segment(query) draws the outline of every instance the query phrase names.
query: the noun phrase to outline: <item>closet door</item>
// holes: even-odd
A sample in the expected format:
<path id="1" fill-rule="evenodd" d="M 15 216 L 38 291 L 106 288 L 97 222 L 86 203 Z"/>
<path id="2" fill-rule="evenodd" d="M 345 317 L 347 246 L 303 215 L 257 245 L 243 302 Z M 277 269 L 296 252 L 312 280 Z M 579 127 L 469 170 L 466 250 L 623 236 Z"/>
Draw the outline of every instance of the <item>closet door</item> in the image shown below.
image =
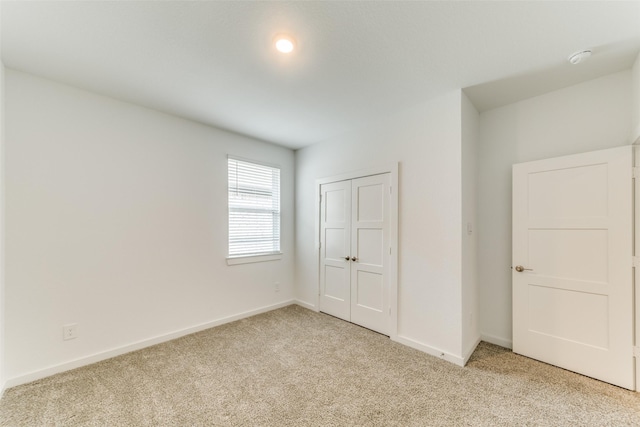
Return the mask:
<path id="1" fill-rule="evenodd" d="M 326 313 L 348 321 L 351 320 L 350 312 L 351 308 L 350 270 L 351 214 L 351 180 L 321 185 L 320 222 L 321 227 L 320 274 L 320 310 Z"/>
<path id="2" fill-rule="evenodd" d="M 352 180 L 351 244 L 351 321 L 357 324 L 387 335 L 389 334 L 389 322 L 388 273 L 390 256 L 389 231 L 389 194 L 390 178 L 389 174 L 382 174 Z"/>
<path id="3" fill-rule="evenodd" d="M 390 174 L 382 174 L 321 185 L 320 218 L 321 247 L 320 254 L 320 307 L 321 311 L 387 335 L 389 334 L 389 275 L 390 253 L 389 232 Z"/>

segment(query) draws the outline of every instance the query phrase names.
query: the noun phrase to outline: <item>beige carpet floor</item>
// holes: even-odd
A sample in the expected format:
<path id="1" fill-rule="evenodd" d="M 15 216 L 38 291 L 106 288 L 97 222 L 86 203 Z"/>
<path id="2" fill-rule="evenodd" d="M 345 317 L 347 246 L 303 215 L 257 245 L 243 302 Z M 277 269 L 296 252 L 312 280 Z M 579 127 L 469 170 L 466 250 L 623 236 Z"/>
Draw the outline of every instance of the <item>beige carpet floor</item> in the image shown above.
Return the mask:
<path id="1" fill-rule="evenodd" d="M 462 368 L 391 341 L 386 337 L 343 321 L 295 305 L 211 329 L 139 351 L 7 390 L 0 403 L 0 426 L 442 426 L 640 426 L 640 395 L 517 355 L 500 347 L 481 342 L 466 368 Z"/>

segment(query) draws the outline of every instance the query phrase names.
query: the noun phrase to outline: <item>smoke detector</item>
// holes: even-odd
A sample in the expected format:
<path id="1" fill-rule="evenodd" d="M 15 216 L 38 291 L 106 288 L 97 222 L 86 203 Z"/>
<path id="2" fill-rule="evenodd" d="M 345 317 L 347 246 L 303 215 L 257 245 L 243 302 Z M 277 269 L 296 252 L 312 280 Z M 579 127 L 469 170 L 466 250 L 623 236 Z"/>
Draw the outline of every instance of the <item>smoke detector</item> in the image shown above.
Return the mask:
<path id="1" fill-rule="evenodd" d="M 592 55 L 592 51 L 590 50 L 583 50 L 574 53 L 568 57 L 568 60 L 571 64 L 576 65 L 586 60 Z"/>

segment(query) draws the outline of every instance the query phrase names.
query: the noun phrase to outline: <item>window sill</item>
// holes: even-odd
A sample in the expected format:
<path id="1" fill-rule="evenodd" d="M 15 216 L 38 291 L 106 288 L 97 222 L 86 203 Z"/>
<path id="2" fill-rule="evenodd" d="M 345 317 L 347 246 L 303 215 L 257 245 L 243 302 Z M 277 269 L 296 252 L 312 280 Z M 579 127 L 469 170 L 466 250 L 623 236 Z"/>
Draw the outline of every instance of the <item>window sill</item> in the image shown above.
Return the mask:
<path id="1" fill-rule="evenodd" d="M 273 254 L 260 255 L 252 256 L 243 256 L 225 258 L 228 266 L 243 264 L 264 262 L 281 260 L 283 253 L 275 253 Z"/>

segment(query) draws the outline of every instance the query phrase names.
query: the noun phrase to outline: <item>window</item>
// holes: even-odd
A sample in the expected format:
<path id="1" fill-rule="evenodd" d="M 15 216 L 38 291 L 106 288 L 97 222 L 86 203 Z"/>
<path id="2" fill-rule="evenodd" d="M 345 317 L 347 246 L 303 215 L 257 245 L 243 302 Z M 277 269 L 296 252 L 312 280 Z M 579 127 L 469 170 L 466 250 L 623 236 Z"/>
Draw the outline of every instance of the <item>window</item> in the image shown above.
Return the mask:
<path id="1" fill-rule="evenodd" d="M 228 158 L 228 178 L 229 240 L 228 244 L 229 258 L 248 257 L 263 255 L 280 254 L 280 169 L 233 158 Z"/>

